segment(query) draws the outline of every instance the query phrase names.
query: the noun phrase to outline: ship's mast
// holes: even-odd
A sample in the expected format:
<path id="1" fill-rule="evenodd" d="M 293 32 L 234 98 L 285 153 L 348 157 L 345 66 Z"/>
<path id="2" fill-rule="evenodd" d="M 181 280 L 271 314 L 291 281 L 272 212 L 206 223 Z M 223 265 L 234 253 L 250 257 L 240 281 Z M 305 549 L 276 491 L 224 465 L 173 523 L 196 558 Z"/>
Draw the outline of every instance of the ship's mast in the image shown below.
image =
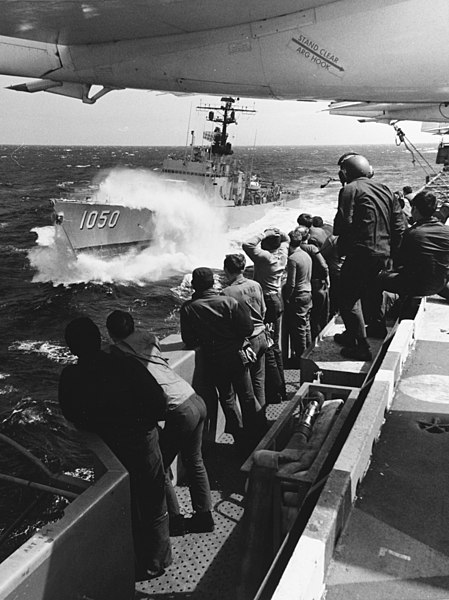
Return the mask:
<path id="1" fill-rule="evenodd" d="M 231 145 L 227 143 L 227 127 L 232 124 L 237 124 L 236 115 L 237 112 L 249 114 L 253 114 L 257 111 L 243 107 L 237 107 L 233 104 L 237 101 L 231 97 L 224 97 L 220 99 L 223 104 L 221 106 L 203 105 L 198 106 L 196 110 L 205 110 L 209 111 L 207 120 L 216 123 L 221 123 L 222 125 L 220 135 L 215 138 L 214 137 L 212 149 L 214 154 L 232 154 Z"/>

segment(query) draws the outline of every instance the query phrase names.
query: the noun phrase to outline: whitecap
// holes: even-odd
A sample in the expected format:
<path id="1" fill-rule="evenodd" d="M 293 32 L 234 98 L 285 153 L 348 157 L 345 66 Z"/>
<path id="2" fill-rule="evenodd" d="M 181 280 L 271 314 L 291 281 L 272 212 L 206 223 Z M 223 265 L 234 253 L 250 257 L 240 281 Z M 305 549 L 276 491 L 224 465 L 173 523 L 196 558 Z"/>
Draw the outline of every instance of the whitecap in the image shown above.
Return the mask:
<path id="1" fill-rule="evenodd" d="M 11 385 L 6 385 L 4 386 L 0 386 L 0 396 L 5 396 L 9 394 L 15 393 L 19 391 L 18 389 Z"/>
<path id="2" fill-rule="evenodd" d="M 23 340 L 14 342 L 9 346 L 8 350 L 12 351 L 21 352 L 25 354 L 34 354 L 43 355 L 54 362 L 66 364 L 76 362 L 76 357 L 74 357 L 66 347 L 58 344 L 54 344 L 48 341 L 34 340 Z"/>

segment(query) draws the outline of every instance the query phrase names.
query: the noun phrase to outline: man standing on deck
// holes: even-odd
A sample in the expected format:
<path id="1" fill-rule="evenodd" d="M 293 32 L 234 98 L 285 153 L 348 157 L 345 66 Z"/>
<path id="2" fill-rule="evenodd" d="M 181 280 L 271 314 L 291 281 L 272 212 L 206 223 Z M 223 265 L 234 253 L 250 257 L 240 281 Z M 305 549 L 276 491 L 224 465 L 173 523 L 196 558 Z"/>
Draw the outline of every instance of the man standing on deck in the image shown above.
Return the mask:
<path id="1" fill-rule="evenodd" d="M 302 236 L 301 249 L 307 253 L 312 258 L 312 274 L 311 278 L 312 292 L 312 309 L 310 313 L 310 328 L 311 338 L 315 339 L 326 325 L 329 319 L 329 271 L 327 263 L 317 246 L 310 241 L 310 230 L 303 226 L 298 226 L 294 232 Z"/>
<path id="2" fill-rule="evenodd" d="M 129 472 L 131 493 L 131 514 L 136 563 L 136 579 L 145 580 L 160 576 L 172 561 L 169 534 L 169 524 L 165 498 L 165 479 L 161 453 L 158 442 L 157 422 L 165 414 L 166 402 L 161 388 L 147 370 L 134 359 L 118 358 L 101 350 L 101 338 L 99 329 L 90 318 L 80 317 L 70 322 L 66 327 L 65 338 L 70 351 L 78 357 L 78 364 L 66 366 L 60 376 L 58 397 L 63 415 L 78 428 L 96 433 L 102 438 Z"/>
<path id="3" fill-rule="evenodd" d="M 261 285 L 255 281 L 245 278 L 243 274 L 246 264 L 244 254 L 230 254 L 225 257 L 224 264 L 224 269 L 229 285 L 222 290 L 223 294 L 234 298 L 247 306 L 254 328 L 252 335 L 248 338 L 256 358 L 254 362 L 250 364 L 250 372 L 254 393 L 261 407 L 264 408 L 266 404 L 265 393 L 265 353 L 268 347 L 264 321 L 266 308 Z"/>
<path id="4" fill-rule="evenodd" d="M 266 305 L 265 323 L 272 326 L 273 352 L 282 386 L 281 394 L 282 399 L 286 399 L 285 382 L 282 355 L 279 343 L 282 313 L 284 309 L 281 290 L 282 277 L 286 267 L 288 254 L 289 238 L 287 234 L 275 228 L 265 230 L 265 231 L 242 244 L 243 250 L 254 263 L 254 280 L 261 285 Z"/>
<path id="5" fill-rule="evenodd" d="M 170 535 L 175 536 L 189 532 L 193 533 L 210 532 L 214 530 L 214 523 L 211 511 L 212 504 L 209 482 L 202 455 L 202 437 L 207 411 L 204 401 L 187 382 L 174 371 L 163 357 L 158 339 L 154 334 L 144 331 L 136 331 L 132 314 L 116 309 L 107 318 L 106 324 L 108 332 L 114 343 L 111 347 L 111 353 L 121 356 L 129 356 L 140 362 L 152 375 L 162 389 L 167 403 L 167 410 L 164 416 L 165 425 L 158 434 L 166 475 L 166 496 L 169 515 Z M 179 453 L 187 475 L 192 506 L 194 513 L 190 519 L 184 519 L 170 477 L 170 466 Z"/>
<path id="6" fill-rule="evenodd" d="M 385 327 L 379 327 L 379 317 L 382 313 L 382 292 L 376 285 L 376 277 L 381 270 L 386 268 L 389 260 L 397 255 L 405 227 L 402 211 L 399 203 L 389 188 L 383 184 L 372 181 L 372 169 L 367 159 L 360 155 L 350 154 L 339 160 L 340 169 L 339 176 L 343 186 L 339 194 L 338 209 L 334 221 L 334 234 L 338 236 L 338 245 L 341 256 L 346 256 L 341 271 L 341 282 L 340 313 L 345 326 L 345 332 L 334 335 L 334 340 L 343 346 L 341 353 L 344 357 L 357 360 L 370 361 L 372 357 L 367 340 L 367 334 L 382 338 L 386 333 Z M 368 322 L 368 333 L 365 327 L 365 322 L 361 301 L 363 297 L 365 316 Z"/>
<path id="7" fill-rule="evenodd" d="M 257 444 L 263 432 L 264 413 L 254 394 L 249 369 L 249 363 L 243 361 L 241 352 L 245 339 L 253 334 L 254 326 L 246 307 L 232 297 L 219 294 L 214 288 L 214 279 L 212 270 L 206 267 L 195 268 L 192 274 L 192 285 L 194 292 L 192 299 L 182 305 L 180 312 L 181 337 L 188 348 L 201 347 L 207 370 L 218 392 L 219 400 L 226 418 L 226 432 L 232 434 L 239 454 L 245 458 Z M 237 394 L 241 410 L 241 417 L 236 401 L 234 392 Z"/>
<path id="8" fill-rule="evenodd" d="M 311 285 L 312 267 L 312 257 L 301 248 L 304 232 L 308 233 L 308 229 L 302 225 L 289 233 L 291 253 L 287 263 L 287 279 L 283 289 L 284 297 L 286 304 L 287 330 L 291 338 L 295 361 L 298 366 L 302 354 L 311 342 L 310 316 L 312 308 L 312 289 Z"/>

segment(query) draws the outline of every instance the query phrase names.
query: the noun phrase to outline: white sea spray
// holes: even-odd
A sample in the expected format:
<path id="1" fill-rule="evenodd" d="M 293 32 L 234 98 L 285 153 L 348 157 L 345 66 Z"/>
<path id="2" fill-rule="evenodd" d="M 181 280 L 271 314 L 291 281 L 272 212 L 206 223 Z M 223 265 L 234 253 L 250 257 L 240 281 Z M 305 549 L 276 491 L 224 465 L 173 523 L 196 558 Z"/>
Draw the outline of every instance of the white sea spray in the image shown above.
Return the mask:
<path id="1" fill-rule="evenodd" d="M 22 340 L 11 343 L 7 350 L 19 352 L 26 354 L 38 354 L 44 356 L 54 362 L 65 364 L 76 362 L 76 357 L 72 355 L 68 349 L 64 346 L 47 341 L 37 340 Z"/>
<path id="2" fill-rule="evenodd" d="M 98 191 L 93 198 L 93 202 L 117 204 L 137 209 L 144 207 L 154 211 L 155 226 L 154 241 L 150 247 L 142 251 L 133 250 L 108 258 L 86 253 L 74 255 L 66 241 L 54 236 L 54 227 L 35 228 L 38 237 L 37 244 L 29 253 L 30 264 L 35 268 L 34 282 L 52 282 L 56 285 L 89 282 L 142 285 L 175 275 L 183 275 L 199 265 L 221 269 L 225 253 L 241 251 L 242 242 L 268 228 L 275 227 L 287 232 L 294 228 L 299 212 L 308 212 L 322 216 L 326 221 L 331 222 L 335 211 L 332 200 L 339 193 L 332 189 L 323 189 L 311 191 L 299 204 L 300 208 L 274 207 L 260 219 L 243 228 L 226 231 L 222 211 L 183 182 L 167 182 L 149 170 L 118 168 L 99 174 Z"/>

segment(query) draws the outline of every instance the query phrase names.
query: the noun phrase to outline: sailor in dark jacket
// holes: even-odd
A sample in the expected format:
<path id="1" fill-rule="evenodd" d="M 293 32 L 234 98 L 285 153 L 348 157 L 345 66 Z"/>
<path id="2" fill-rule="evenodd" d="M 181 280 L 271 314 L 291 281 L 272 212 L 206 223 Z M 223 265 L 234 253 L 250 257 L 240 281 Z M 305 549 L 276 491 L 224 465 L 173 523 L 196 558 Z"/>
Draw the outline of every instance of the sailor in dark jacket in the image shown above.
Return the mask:
<path id="1" fill-rule="evenodd" d="M 59 385 L 59 402 L 63 415 L 78 428 L 98 434 L 112 450 L 130 474 L 132 526 L 136 559 L 137 579 L 148 579 L 161 575 L 171 562 L 171 552 L 168 517 L 165 498 L 165 479 L 162 458 L 158 443 L 157 422 L 165 412 L 166 402 L 161 388 L 143 366 L 131 358 L 119 358 L 101 351 L 101 337 L 98 328 L 92 320 L 83 316 L 69 323 L 65 332 L 66 342 L 72 353 L 78 356 L 78 364 L 66 366 L 61 373 Z"/>
<path id="2" fill-rule="evenodd" d="M 449 227 L 442 223 L 435 215 L 437 208 L 437 198 L 431 192 L 423 191 L 415 195 L 412 201 L 412 213 L 413 225 L 405 231 L 397 262 L 398 270 L 391 272 L 381 272 L 378 279 L 382 289 L 397 293 L 401 296 L 426 296 L 438 293 L 444 289 L 447 283 L 449 274 Z"/>
<path id="3" fill-rule="evenodd" d="M 364 317 L 371 323 L 378 324 L 382 307 L 382 292 L 376 286 L 376 278 L 380 270 L 386 268 L 389 259 L 397 254 L 405 227 L 402 210 L 398 201 L 386 185 L 372 181 L 372 169 L 367 159 L 360 155 L 350 154 L 339 161 L 340 167 L 339 177 L 344 185 L 339 194 L 338 209 L 334 221 L 334 234 L 338 236 L 338 245 L 340 253 L 345 259 L 341 271 L 341 282 L 340 313 L 345 325 L 345 331 L 334 336 L 335 341 L 344 346 L 341 352 L 343 356 L 357 360 L 371 360 L 372 356 L 368 344 Z M 364 299 L 363 314 L 361 300 Z M 367 332 L 377 335 L 378 331 Z"/>
<path id="4" fill-rule="evenodd" d="M 136 330 L 133 317 L 129 312 L 115 310 L 108 317 L 106 323 L 108 332 L 114 342 L 111 348 L 111 353 L 128 356 L 140 362 L 151 374 L 160 385 L 166 398 L 167 410 L 164 416 L 165 426 L 159 431 L 159 441 L 166 472 L 166 493 L 171 535 L 183 535 L 187 531 L 196 533 L 213 531 L 214 523 L 211 511 L 212 505 L 209 481 L 203 460 L 201 448 L 204 425 L 207 414 L 206 406 L 203 400 L 188 383 L 172 369 L 162 354 L 159 341 L 155 335 L 149 332 Z M 170 478 L 170 465 L 179 453 L 186 472 L 194 515 L 189 519 L 183 519 L 176 493 Z"/>
<path id="5" fill-rule="evenodd" d="M 183 304 L 180 313 L 181 331 L 182 339 L 188 348 L 201 347 L 207 371 L 218 392 L 219 400 L 226 418 L 226 431 L 232 434 L 239 449 L 243 453 L 250 451 L 260 436 L 259 420 L 263 412 L 254 395 L 248 364 L 244 365 L 240 351 L 246 338 L 250 337 L 253 332 L 253 323 L 246 307 L 231 296 L 220 295 L 214 288 L 213 272 L 210 268 L 202 267 L 194 270 L 192 274 L 192 285 L 195 291 L 191 299 Z M 242 414 L 241 416 L 235 399 L 234 390 L 238 397 Z"/>

